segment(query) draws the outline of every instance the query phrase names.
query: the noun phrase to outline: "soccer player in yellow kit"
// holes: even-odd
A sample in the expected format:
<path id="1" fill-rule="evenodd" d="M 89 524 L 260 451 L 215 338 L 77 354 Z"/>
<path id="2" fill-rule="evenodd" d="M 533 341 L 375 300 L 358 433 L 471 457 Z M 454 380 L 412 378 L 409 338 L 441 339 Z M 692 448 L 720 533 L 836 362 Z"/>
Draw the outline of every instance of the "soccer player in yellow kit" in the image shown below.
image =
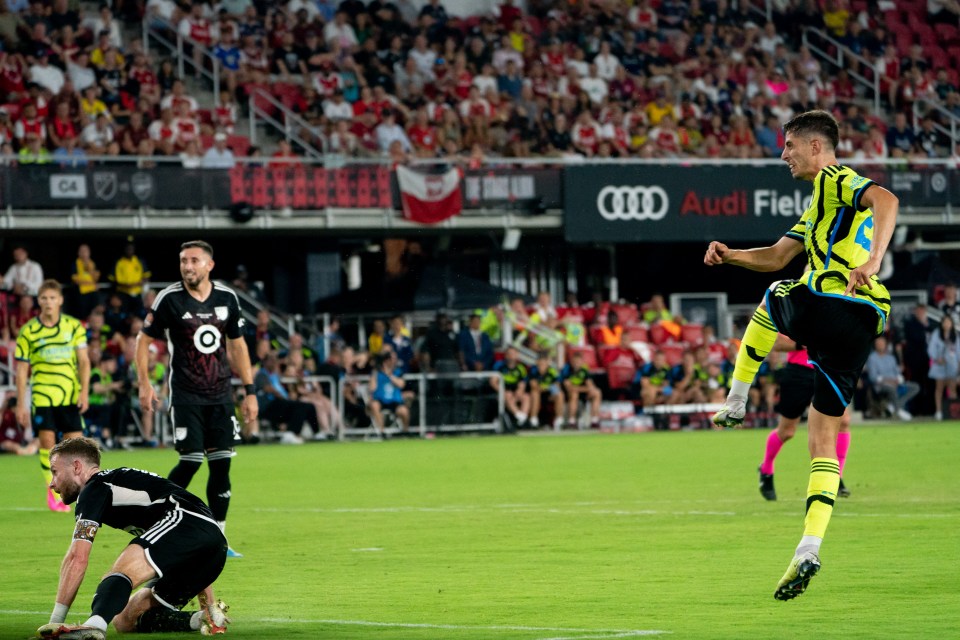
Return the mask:
<path id="1" fill-rule="evenodd" d="M 16 381 L 18 400 L 16 413 L 18 422 L 24 427 L 31 426 L 39 439 L 40 464 L 47 488 L 48 507 L 54 511 L 70 511 L 49 486 L 52 478 L 50 467 L 50 450 L 58 440 L 58 436 L 69 438 L 82 436 L 84 427 L 81 415 L 88 407 L 90 370 L 85 329 L 78 320 L 61 312 L 63 298 L 61 286 L 56 280 L 44 280 L 38 291 L 40 314 L 22 326 L 16 341 Z"/>
<path id="2" fill-rule="evenodd" d="M 818 110 L 800 114 L 784 125 L 785 147 L 781 156 L 795 178 L 814 182 L 812 201 L 798 222 L 773 246 L 736 251 L 717 241 L 711 242 L 704 258 L 705 265 L 733 264 L 757 271 L 775 271 L 786 267 L 796 255 L 804 251 L 811 269 L 799 280 L 783 280 L 772 284 L 748 325 L 736 361 L 731 390 L 722 409 L 712 419 L 717 426 L 734 427 L 742 425 L 747 392 L 760 365 L 773 346 L 779 331 L 807 348 L 815 370 L 814 393 L 809 418 L 809 446 L 812 459 L 803 535 L 792 559 L 774 594 L 777 600 L 789 600 L 802 594 L 821 566 L 819 552 L 838 491 L 840 477 L 836 446 L 839 427 L 875 338 L 883 330 L 890 308 L 889 293 L 876 277 L 895 226 L 900 201 L 893 194 L 849 168 L 839 164 L 834 153 L 839 139 L 838 124 L 831 114 Z"/>

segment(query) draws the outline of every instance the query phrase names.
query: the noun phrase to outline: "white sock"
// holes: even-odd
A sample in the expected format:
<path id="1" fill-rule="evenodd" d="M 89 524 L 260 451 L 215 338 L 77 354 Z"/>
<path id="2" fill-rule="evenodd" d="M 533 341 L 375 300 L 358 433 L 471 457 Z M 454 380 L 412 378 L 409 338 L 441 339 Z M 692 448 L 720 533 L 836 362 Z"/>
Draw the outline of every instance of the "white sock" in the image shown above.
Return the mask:
<path id="1" fill-rule="evenodd" d="M 804 535 L 797 547 L 795 555 L 801 555 L 807 552 L 811 552 L 818 555 L 823 539 L 816 536 Z"/>
<path id="2" fill-rule="evenodd" d="M 107 630 L 107 623 L 102 617 L 98 615 L 94 615 L 89 618 L 84 624 L 84 626 L 93 627 L 99 629 L 104 632 L 108 631 Z"/>
<path id="3" fill-rule="evenodd" d="M 751 386 L 751 383 L 744 382 L 732 377 L 731 388 L 727 398 L 737 396 L 744 399 L 748 397 Z"/>
<path id="4" fill-rule="evenodd" d="M 515 414 L 515 416 L 518 422 L 522 423 L 526 421 L 527 420 L 527 416 L 524 412 L 519 412 Z"/>
<path id="5" fill-rule="evenodd" d="M 201 626 L 201 621 L 203 613 L 202 611 L 197 611 L 192 615 L 189 623 L 192 630 L 199 630 Z"/>

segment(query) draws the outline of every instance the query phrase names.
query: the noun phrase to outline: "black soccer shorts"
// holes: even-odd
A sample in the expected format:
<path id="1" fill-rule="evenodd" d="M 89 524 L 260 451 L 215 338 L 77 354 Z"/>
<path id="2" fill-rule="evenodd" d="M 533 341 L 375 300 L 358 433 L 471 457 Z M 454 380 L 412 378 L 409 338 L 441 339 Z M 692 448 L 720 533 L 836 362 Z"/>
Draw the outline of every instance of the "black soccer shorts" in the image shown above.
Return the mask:
<path id="1" fill-rule="evenodd" d="M 799 419 L 810 404 L 814 395 L 815 385 L 815 369 L 796 364 L 789 363 L 775 372 L 775 379 L 779 386 L 779 398 L 774 408 L 777 413 L 787 419 Z"/>
<path id="2" fill-rule="evenodd" d="M 240 441 L 241 426 L 237 418 L 232 404 L 190 405 L 173 405 L 169 411 L 174 432 L 175 448 L 180 453 L 202 452 L 209 450 L 230 450 Z"/>
<path id="3" fill-rule="evenodd" d="M 49 407 L 33 407 L 32 425 L 35 432 L 47 430 L 53 430 L 58 437 L 62 434 L 76 432 L 84 432 L 85 426 L 77 405 Z"/>
<path id="4" fill-rule="evenodd" d="M 815 367 L 813 405 L 819 412 L 836 417 L 841 416 L 852 399 L 858 381 L 877 334 L 878 312 L 870 305 L 856 302 L 851 298 L 813 293 L 803 282 L 796 280 L 785 280 L 772 284 L 765 297 L 767 310 L 778 331 L 807 347 L 809 360 Z"/>
<path id="5" fill-rule="evenodd" d="M 143 547 L 148 561 L 159 577 L 152 587 L 155 598 L 162 604 L 174 610 L 179 610 L 208 586 L 212 585 L 222 572 L 227 558 L 227 540 L 215 521 L 205 516 L 177 508 L 170 511 L 168 515 L 150 529 L 133 539 L 130 543 Z"/>

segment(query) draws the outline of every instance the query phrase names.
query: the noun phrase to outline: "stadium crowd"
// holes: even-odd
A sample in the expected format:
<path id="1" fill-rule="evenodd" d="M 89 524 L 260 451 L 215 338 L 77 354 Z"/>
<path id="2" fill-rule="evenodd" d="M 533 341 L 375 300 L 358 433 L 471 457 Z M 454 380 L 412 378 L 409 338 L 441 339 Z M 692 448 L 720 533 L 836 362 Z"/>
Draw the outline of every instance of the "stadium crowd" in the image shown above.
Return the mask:
<path id="1" fill-rule="evenodd" d="M 404 374 L 482 372 L 475 384 L 456 387 L 472 395 L 495 394 L 503 384 L 505 428 L 598 428 L 608 401 L 628 402 L 641 414 L 660 404 L 667 407 L 657 426 L 699 425 L 708 415 L 694 406 L 723 401 L 738 347 L 736 340 L 719 340 L 713 327 L 673 315 L 659 293 L 640 305 L 595 299 L 581 305 L 574 295 L 556 305 L 548 292 L 541 292 L 530 305 L 522 297 L 461 315 L 439 313 L 429 326 L 412 325 L 401 315 L 375 320 L 356 333 L 343 330 L 335 317 L 321 335 L 278 334 L 267 310 L 260 311 L 245 335 L 256 370 L 255 386 L 263 422 L 270 425 L 284 443 L 331 439 L 347 426 L 380 436 L 407 431 L 417 407 L 414 385 L 407 389 Z M 155 296 L 149 285 L 150 271 L 128 241 L 110 271 L 99 270 L 87 245 L 79 246 L 64 309 L 84 321 L 91 363 L 90 408 L 85 417 L 88 428 L 110 447 L 133 441 L 156 446 L 154 416 L 140 414 L 136 393 L 135 340 Z M 863 375 L 858 406 L 867 416 L 910 418 L 910 412 L 950 418 L 960 370 L 960 299 L 956 285 L 949 283 L 932 289 L 932 306 L 919 305 L 901 322 L 895 322 L 878 342 Z M 43 267 L 30 259 L 26 247 L 16 246 L 0 292 L 0 361 L 10 365 L 18 329 L 38 313 L 34 291 L 44 276 Z M 779 370 L 785 363 L 787 353 L 775 351 L 764 365 L 751 392 L 748 421 L 755 426 L 771 426 L 775 420 Z M 32 444 L 14 418 L 15 393 L 3 402 L 1 438 L 4 451 L 30 452 Z M 166 398 L 168 355 L 161 342 L 150 349 L 150 378 L 162 403 Z M 232 286 L 250 291 L 244 268 L 239 268 Z M 245 425 L 244 438 L 258 442 L 260 423 Z M 428 387 L 439 402 L 455 387 Z M 339 413 L 333 383 L 343 395 L 343 416 Z"/>
<path id="2" fill-rule="evenodd" d="M 268 112 L 275 108 L 258 92 L 269 94 L 310 123 L 304 135 L 328 152 L 346 155 L 388 155 L 398 161 L 411 157 L 454 157 L 480 163 L 485 156 L 686 157 L 777 157 L 783 142 L 779 126 L 799 111 L 820 106 L 841 119 L 840 157 L 945 157 L 951 143 L 935 130 L 936 111 L 914 128 L 907 115 L 916 99 L 932 99 L 949 113 L 960 116 L 956 63 L 960 40 L 955 4 L 874 0 L 778 0 L 767 22 L 764 3 L 721 0 L 608 0 L 592 3 L 530 2 L 525 11 L 506 0 L 489 15 L 451 16 L 440 0 L 431 0 L 418 11 L 409 1 L 297 0 L 281 3 L 246 0 L 182 3 L 171 0 L 129 0 L 85 14 L 76 0 L 5 0 L 0 6 L 0 149 L 26 163 L 84 163 L 89 155 L 180 155 L 186 167 L 230 167 L 234 156 L 260 153 L 234 131 L 242 106 L 251 99 Z M 175 61 L 148 54 L 139 37 L 127 35 L 113 9 L 124 19 L 185 39 L 192 71 L 217 63 L 222 80 L 215 108 L 202 108 L 177 73 Z M 844 49 L 859 56 L 849 69 L 834 70 L 801 45 L 804 27 L 820 28 Z M 863 109 L 866 97 L 849 73 L 879 77 L 887 116 Z"/>

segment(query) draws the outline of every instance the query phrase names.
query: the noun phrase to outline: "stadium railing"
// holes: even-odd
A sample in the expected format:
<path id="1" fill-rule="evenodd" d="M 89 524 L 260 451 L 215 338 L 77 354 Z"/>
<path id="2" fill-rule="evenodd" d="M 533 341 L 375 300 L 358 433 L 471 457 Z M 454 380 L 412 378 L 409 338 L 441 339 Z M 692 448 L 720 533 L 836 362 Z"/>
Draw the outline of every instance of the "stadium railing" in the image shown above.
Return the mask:
<path id="1" fill-rule="evenodd" d="M 413 400 L 416 410 L 411 412 L 410 433 L 425 437 L 430 433 L 488 432 L 499 433 L 503 430 L 501 419 L 504 411 L 504 385 L 500 384 L 495 392 L 489 384 L 490 378 L 500 374 L 486 371 L 444 374 L 428 373 L 406 374 L 402 377 L 406 383 L 404 391 L 414 391 L 416 395 Z M 346 376 L 339 381 L 340 388 L 338 398 L 341 416 L 345 416 L 345 403 L 343 389 L 345 385 L 354 385 L 368 409 L 370 400 L 368 385 L 370 375 Z M 351 437 L 366 437 L 374 434 L 373 424 L 365 427 L 349 426 L 345 422 L 340 434 L 341 441 Z M 385 433 L 392 436 L 404 433 L 398 426 L 385 424 Z"/>
<path id="2" fill-rule="evenodd" d="M 874 64 L 863 57 L 854 53 L 845 45 L 820 29 L 812 27 L 806 27 L 802 35 L 802 42 L 812 53 L 839 69 L 845 69 L 853 80 L 872 93 L 872 107 L 873 113 L 882 113 L 881 104 L 880 77 L 875 71 L 869 78 L 847 62 L 852 61 L 859 63 L 860 68 L 874 70 Z"/>

